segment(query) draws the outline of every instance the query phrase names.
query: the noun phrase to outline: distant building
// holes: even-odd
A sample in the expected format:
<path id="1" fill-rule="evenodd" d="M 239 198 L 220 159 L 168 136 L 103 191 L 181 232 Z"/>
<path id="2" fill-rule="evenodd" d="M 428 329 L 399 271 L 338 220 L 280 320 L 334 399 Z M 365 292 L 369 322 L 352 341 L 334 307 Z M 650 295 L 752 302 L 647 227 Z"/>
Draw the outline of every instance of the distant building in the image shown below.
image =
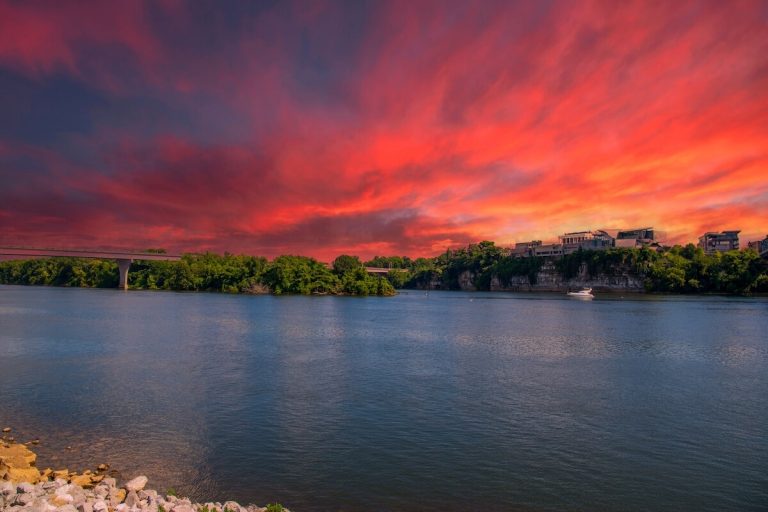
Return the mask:
<path id="1" fill-rule="evenodd" d="M 565 233 L 559 236 L 559 241 L 563 248 L 563 254 L 569 254 L 578 251 L 579 249 L 586 250 L 604 250 L 613 246 L 613 240 L 605 233 L 601 231 L 581 231 L 577 232 Z"/>
<path id="2" fill-rule="evenodd" d="M 764 239 L 755 241 L 748 242 L 747 248 L 754 250 L 762 257 L 768 257 L 768 234 Z"/>
<path id="3" fill-rule="evenodd" d="M 534 249 L 542 245 L 542 241 L 538 240 L 527 242 L 520 242 L 516 243 L 510 254 L 513 257 L 528 257 L 534 255 Z"/>
<path id="4" fill-rule="evenodd" d="M 558 237 L 561 244 L 574 244 L 593 239 L 594 235 L 591 231 L 582 231 L 580 232 L 576 232 L 566 233 Z"/>
<path id="5" fill-rule="evenodd" d="M 562 256 L 564 253 L 562 244 L 541 244 L 533 247 L 533 256 L 541 257 L 552 256 Z"/>
<path id="6" fill-rule="evenodd" d="M 708 232 L 699 237 L 698 246 L 704 250 L 708 254 L 719 252 L 723 252 L 739 249 L 739 236 L 740 230 L 732 230 L 728 231 L 724 231 L 719 233 L 715 232 Z"/>
<path id="7" fill-rule="evenodd" d="M 660 247 L 660 233 L 652 227 L 641 227 L 643 228 L 621 229 L 602 229 L 597 231 L 611 241 L 611 246 L 620 248 L 655 247 Z"/>
<path id="8" fill-rule="evenodd" d="M 656 238 L 660 235 L 653 227 L 622 229 L 602 229 L 594 231 L 581 231 L 564 233 L 558 237 L 558 243 L 543 244 L 540 240 L 516 243 L 514 248 L 510 250 L 509 255 L 513 257 L 529 257 L 560 256 L 570 254 L 580 250 L 604 250 L 614 247 L 649 247 L 661 250 L 661 245 Z"/>

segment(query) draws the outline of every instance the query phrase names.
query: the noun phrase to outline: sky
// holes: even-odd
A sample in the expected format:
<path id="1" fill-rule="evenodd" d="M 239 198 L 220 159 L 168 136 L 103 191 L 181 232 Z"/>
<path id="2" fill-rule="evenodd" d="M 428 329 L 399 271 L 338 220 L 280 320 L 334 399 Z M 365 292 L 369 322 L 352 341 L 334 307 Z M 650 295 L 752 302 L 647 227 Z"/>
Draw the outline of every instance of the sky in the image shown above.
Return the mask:
<path id="1" fill-rule="evenodd" d="M 665 232 L 669 242 L 686 243 L 711 230 L 740 229 L 743 242 L 768 235 L 768 2 L 456 1 L 202 1 L 58 2 L 0 0 L 0 245 L 58 248 L 165 248 L 171 252 L 223 251 L 261 255 L 300 254 L 328 260 L 339 254 L 428 256 L 484 239 L 503 245 L 534 239 L 551 240 L 566 231 L 653 226 Z"/>

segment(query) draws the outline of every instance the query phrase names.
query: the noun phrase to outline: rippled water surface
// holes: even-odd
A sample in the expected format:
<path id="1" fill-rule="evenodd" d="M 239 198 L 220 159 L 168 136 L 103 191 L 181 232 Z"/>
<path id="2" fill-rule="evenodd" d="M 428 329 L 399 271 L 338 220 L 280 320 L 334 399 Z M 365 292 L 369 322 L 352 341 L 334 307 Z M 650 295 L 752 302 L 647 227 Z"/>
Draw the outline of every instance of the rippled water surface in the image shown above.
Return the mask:
<path id="1" fill-rule="evenodd" d="M 411 292 L 392 298 L 275 297 L 0 286 L 0 423 L 14 425 L 17 438 L 41 437 L 40 464 L 80 469 L 106 460 L 128 477 L 144 472 L 157 489 L 173 487 L 196 498 L 263 503 L 277 500 L 297 511 L 417 511 L 518 510 L 683 511 L 768 510 L 768 299 L 689 297 L 614 297 L 586 302 L 553 295 Z"/>

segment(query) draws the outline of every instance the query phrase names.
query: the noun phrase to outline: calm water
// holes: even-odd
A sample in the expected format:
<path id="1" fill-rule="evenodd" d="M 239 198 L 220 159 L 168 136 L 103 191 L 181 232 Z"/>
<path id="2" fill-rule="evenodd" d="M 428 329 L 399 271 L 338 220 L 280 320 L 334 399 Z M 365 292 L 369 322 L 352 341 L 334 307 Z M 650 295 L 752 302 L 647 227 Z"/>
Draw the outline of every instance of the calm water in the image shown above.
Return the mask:
<path id="1" fill-rule="evenodd" d="M 703 298 L 642 298 L 581 301 L 548 295 L 413 292 L 393 298 L 258 297 L 0 286 L 0 423 L 13 425 L 18 438 L 41 437 L 41 463 L 80 469 L 106 460 L 128 477 L 144 472 L 156 488 L 174 487 L 199 499 L 231 499 L 262 504 L 277 500 L 297 511 L 466 511 L 484 510 L 716 511 L 768 510 L 768 299 Z"/>

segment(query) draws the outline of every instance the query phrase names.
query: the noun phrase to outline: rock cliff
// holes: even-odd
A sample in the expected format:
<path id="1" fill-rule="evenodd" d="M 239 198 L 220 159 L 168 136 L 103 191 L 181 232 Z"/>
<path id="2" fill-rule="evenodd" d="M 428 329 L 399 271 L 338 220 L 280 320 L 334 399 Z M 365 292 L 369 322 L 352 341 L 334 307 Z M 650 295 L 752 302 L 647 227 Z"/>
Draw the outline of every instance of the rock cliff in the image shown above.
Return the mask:
<path id="1" fill-rule="evenodd" d="M 576 276 L 569 279 L 557 270 L 553 261 L 546 261 L 536 275 L 535 283 L 531 284 L 528 276 L 514 276 L 506 282 L 502 283 L 498 276 L 493 276 L 490 285 L 491 291 L 536 291 L 563 292 L 588 287 L 598 291 L 632 292 L 637 293 L 644 292 L 644 277 L 634 273 L 626 266 L 615 266 L 608 271 L 602 272 L 597 275 L 590 275 L 585 264 L 581 266 Z M 472 291 L 477 290 L 475 276 L 467 271 L 460 275 L 458 281 L 461 290 Z M 432 283 L 432 289 L 444 288 L 441 283 Z"/>

